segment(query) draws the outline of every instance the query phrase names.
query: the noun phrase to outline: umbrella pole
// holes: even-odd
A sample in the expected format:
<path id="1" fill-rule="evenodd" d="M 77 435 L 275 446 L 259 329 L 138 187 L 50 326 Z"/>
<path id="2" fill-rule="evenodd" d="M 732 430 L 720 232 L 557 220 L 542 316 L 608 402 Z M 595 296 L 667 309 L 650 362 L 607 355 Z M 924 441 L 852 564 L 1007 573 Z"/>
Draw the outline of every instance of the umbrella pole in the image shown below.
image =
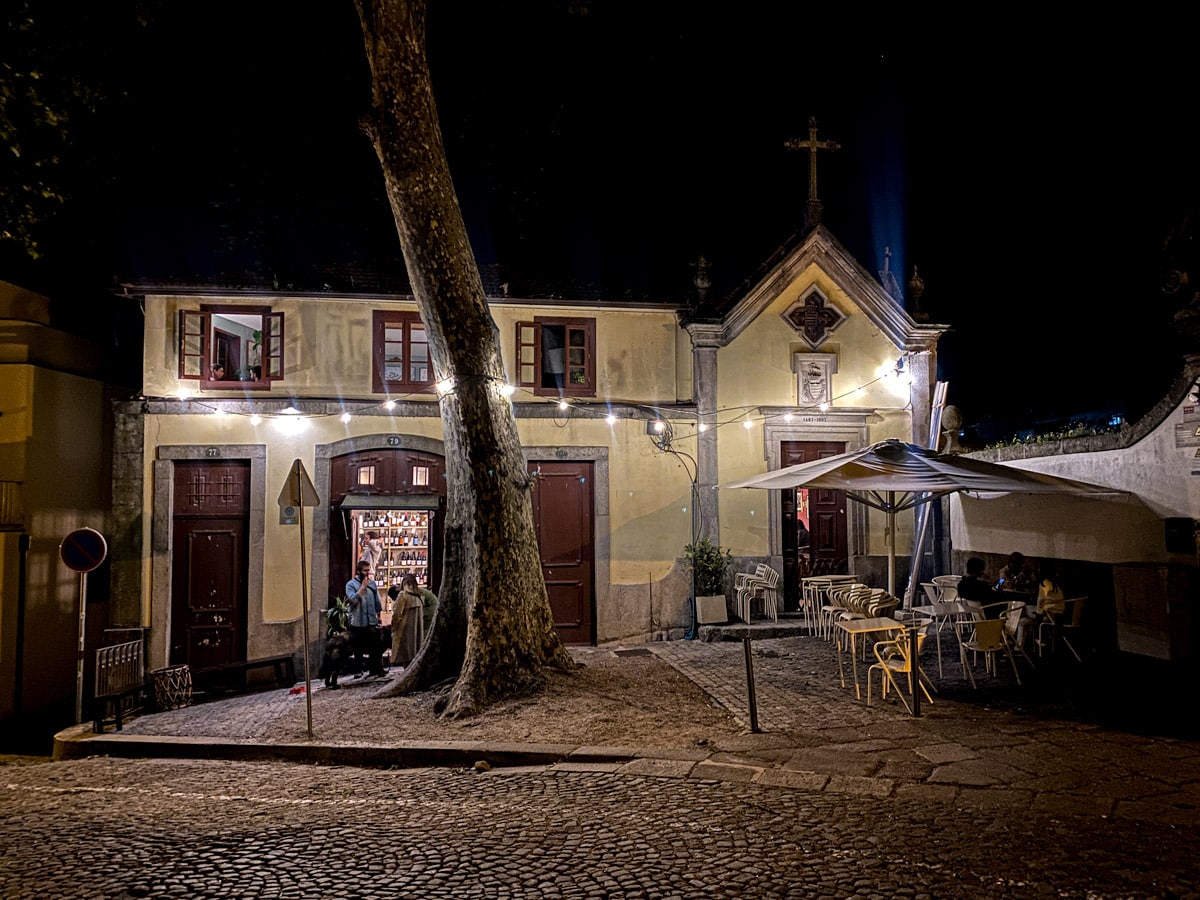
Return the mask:
<path id="1" fill-rule="evenodd" d="M 887 545 L 888 549 L 888 594 L 895 597 L 895 561 L 896 557 L 895 546 L 895 491 L 888 491 L 887 529 L 888 535 Z"/>

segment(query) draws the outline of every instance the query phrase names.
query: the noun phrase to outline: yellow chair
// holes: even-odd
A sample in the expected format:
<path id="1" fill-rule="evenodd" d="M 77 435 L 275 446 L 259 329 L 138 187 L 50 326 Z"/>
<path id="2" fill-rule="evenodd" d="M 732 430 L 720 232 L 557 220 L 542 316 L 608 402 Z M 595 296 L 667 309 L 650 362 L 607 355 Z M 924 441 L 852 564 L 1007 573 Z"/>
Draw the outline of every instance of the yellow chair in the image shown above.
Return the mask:
<path id="1" fill-rule="evenodd" d="M 906 696 L 906 691 L 911 695 L 913 688 L 913 667 L 911 655 L 911 636 L 906 632 L 902 632 L 896 639 L 875 642 L 873 649 L 877 662 L 869 667 L 867 674 L 867 685 L 868 689 L 867 704 L 871 704 L 871 673 L 876 670 L 880 671 L 881 696 L 886 699 L 889 684 L 895 689 L 902 702 L 911 715 L 912 709 Z M 917 683 L 928 702 L 933 702 L 927 685 L 936 689 L 920 667 L 919 661 L 927 636 L 926 628 L 918 625 L 921 629 L 917 635 Z M 902 689 L 897 685 L 895 679 L 898 674 L 906 676 L 906 688 Z"/>
<path id="2" fill-rule="evenodd" d="M 977 687 L 973 673 L 973 669 L 967 660 L 967 652 L 982 653 L 985 658 L 985 671 L 992 675 L 996 675 L 995 662 L 996 654 L 1002 652 L 1008 656 L 1017 683 L 1021 684 L 1019 673 L 1004 633 L 1005 620 L 1001 618 L 978 618 L 954 623 L 960 645 L 960 656 L 964 670 L 968 676 L 973 688 Z"/>

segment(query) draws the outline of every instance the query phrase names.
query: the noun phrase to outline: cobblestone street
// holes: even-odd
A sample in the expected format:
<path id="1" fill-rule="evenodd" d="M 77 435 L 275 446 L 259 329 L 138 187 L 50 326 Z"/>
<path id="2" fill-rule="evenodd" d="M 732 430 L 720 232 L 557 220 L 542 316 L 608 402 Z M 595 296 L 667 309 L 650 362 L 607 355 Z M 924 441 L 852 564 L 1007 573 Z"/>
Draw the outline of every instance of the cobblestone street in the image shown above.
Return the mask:
<path id="1" fill-rule="evenodd" d="M 381 770 L 296 764 L 95 758 L 2 768 L 5 814 L 0 822 L 0 895 L 10 900 L 47 897 L 514 898 L 1090 897 L 1200 897 L 1200 864 L 1194 829 L 1117 819 L 1046 815 L 1007 805 L 989 809 L 905 795 L 883 799 L 727 781 L 621 774 L 619 764 L 563 764 L 476 772 L 468 769 Z"/>
<path id="2" fill-rule="evenodd" d="M 311 742 L 296 741 L 306 704 L 285 688 L 138 717 L 121 733 L 91 735 L 89 725 L 62 733 L 57 763 L 10 758 L 0 769 L 2 792 L 0 897 L 538 898 L 1078 897 L 1083 898 L 1200 898 L 1200 744 L 1183 736 L 1132 733 L 1084 718 L 1051 687 L 1067 674 L 1042 667 L 1021 688 L 998 679 L 977 691 L 964 682 L 949 653 L 938 699 L 916 720 L 893 700 L 868 706 L 840 683 L 833 648 L 809 637 L 754 641 L 761 732 L 725 733 L 699 747 L 665 733 L 650 748 L 410 740 L 392 708 L 363 689 L 338 691 L 339 729 Z M 748 718 L 743 647 L 693 641 L 647 645 L 646 649 L 685 675 L 745 726 Z M 470 767 L 479 758 L 499 763 L 487 772 Z"/>

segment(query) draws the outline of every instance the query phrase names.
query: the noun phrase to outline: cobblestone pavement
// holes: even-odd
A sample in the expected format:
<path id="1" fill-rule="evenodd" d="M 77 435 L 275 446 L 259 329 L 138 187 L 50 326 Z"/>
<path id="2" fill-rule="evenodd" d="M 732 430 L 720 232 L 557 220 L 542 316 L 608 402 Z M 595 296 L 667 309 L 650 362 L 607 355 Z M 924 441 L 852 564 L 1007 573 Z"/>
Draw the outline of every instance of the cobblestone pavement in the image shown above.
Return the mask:
<path id="1" fill-rule="evenodd" d="M 883 799 L 724 780 L 667 777 L 630 771 L 627 764 L 559 764 L 476 772 L 468 769 L 384 770 L 334 766 L 193 760 L 95 758 L 2 768 L 0 895 L 6 898 L 264 897 L 283 898 L 590 898 L 1027 897 L 1132 898 L 1200 896 L 1200 872 L 1194 830 L 1101 816 L 1088 821 L 1007 805 L 987 809 L 909 793 Z"/>
<path id="2" fill-rule="evenodd" d="M 364 689 L 339 691 L 336 702 L 353 710 L 352 728 L 307 746 L 278 735 L 295 735 L 305 716 L 303 700 L 285 690 L 268 691 L 138 718 L 96 746 L 80 749 L 84 753 L 250 757 L 256 748 L 279 758 L 390 765 L 462 764 L 483 756 L 509 764 L 530 760 L 621 761 L 642 766 L 643 771 L 704 780 L 717 779 L 882 799 L 911 796 L 984 808 L 1005 807 L 1049 813 L 1158 822 L 1193 829 L 1200 827 L 1200 742 L 1106 727 L 1081 719 L 1051 686 L 1063 684 L 1075 669 L 1059 672 L 1025 670 L 1024 684 L 1018 689 L 1008 673 L 971 689 L 956 659 L 947 654 L 939 692 L 915 719 L 892 696 L 887 702 L 855 700 L 850 671 L 842 688 L 832 647 L 813 638 L 791 637 L 752 642 L 759 732 L 751 732 L 744 650 L 740 642 L 677 641 L 643 645 L 693 680 L 742 722 L 746 730 L 701 749 L 679 746 L 666 734 L 658 747 L 584 747 L 557 745 L 506 745 L 502 754 L 471 743 L 456 748 L 445 742 L 413 747 L 403 740 L 402 723 L 381 711 Z M 98 744 L 84 725 L 79 744 Z"/>
<path id="3" fill-rule="evenodd" d="M 752 642 L 759 732 L 751 731 L 743 644 L 684 641 L 644 645 L 698 684 L 747 726 L 743 732 L 710 748 L 672 748 L 669 734 L 657 748 L 507 747 L 466 746 L 467 759 L 505 757 L 506 766 L 476 773 L 446 744 L 424 748 L 427 756 L 388 756 L 389 728 L 364 690 L 341 691 L 338 703 L 361 703 L 361 724 L 352 731 L 376 737 L 374 749 L 340 737 L 299 749 L 272 742 L 274 734 L 294 732 L 305 703 L 281 689 L 138 718 L 86 752 L 209 758 L 123 760 L 104 756 L 2 768 L 5 816 L 0 821 L 0 897 L 508 897 L 619 898 L 916 896 L 923 897 L 1200 897 L 1200 743 L 1164 734 L 1139 734 L 1089 719 L 1061 688 L 1094 677 L 1086 668 L 1023 670 L 1019 689 L 1004 672 L 973 690 L 949 654 L 934 702 L 913 719 L 894 699 L 868 706 L 840 683 L 833 649 L 816 639 L 789 637 Z M 246 760 L 250 749 L 281 757 L 290 748 L 308 760 L 357 764 L 317 765 Z M 430 768 L 386 768 L 424 758 L 440 764 Z M 373 767 L 358 767 L 359 754 L 374 750 Z"/>

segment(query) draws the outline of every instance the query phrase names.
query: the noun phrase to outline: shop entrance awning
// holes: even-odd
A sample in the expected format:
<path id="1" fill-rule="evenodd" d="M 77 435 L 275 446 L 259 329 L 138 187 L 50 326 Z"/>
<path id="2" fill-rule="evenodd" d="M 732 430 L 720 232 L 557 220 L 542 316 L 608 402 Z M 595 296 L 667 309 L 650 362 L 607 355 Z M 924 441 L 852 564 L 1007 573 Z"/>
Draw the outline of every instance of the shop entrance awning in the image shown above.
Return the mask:
<path id="1" fill-rule="evenodd" d="M 442 499 L 438 494 L 404 495 L 393 495 L 349 493 L 338 503 L 338 508 L 344 511 L 361 510 L 421 510 L 434 509 L 440 506 Z"/>

